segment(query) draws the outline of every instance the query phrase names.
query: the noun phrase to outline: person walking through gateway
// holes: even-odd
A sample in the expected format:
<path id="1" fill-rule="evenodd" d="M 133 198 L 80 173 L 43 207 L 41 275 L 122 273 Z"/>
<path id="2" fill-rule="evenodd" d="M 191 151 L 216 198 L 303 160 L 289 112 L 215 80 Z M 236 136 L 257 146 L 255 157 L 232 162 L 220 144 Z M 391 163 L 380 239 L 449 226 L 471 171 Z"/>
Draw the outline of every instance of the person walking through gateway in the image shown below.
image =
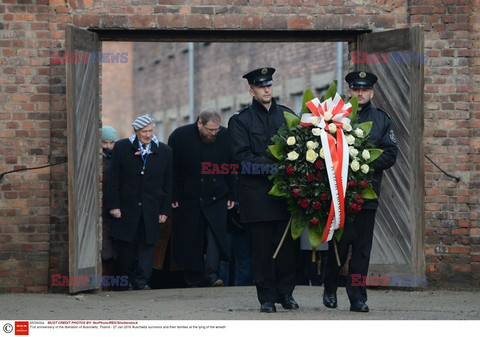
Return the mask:
<path id="1" fill-rule="evenodd" d="M 220 173 L 219 168 L 229 166 L 231 159 L 229 135 L 226 128 L 220 126 L 221 120 L 220 116 L 215 110 L 205 110 L 200 113 L 198 120 L 194 123 L 177 128 L 169 137 L 168 143 L 173 150 L 174 174 L 174 181 L 172 241 L 172 254 L 174 262 L 184 269 L 184 275 L 187 285 L 192 287 L 203 286 L 223 286 L 223 281 L 219 278 L 221 258 L 229 259 L 227 247 L 227 210 L 234 207 L 234 186 L 235 176 L 229 172 L 225 174 Z"/>
<path id="2" fill-rule="evenodd" d="M 115 219 L 112 224 L 111 235 L 116 240 L 117 262 L 117 272 L 122 276 L 127 275 L 129 283 L 134 290 L 150 289 L 149 283 L 152 271 L 153 259 L 153 247 L 159 236 L 159 223 L 164 223 L 171 214 L 172 178 L 172 150 L 166 145 L 160 142 L 153 132 L 154 128 L 153 120 L 150 115 L 144 115 L 135 119 L 132 125 L 134 130 L 133 136 L 117 141 L 113 149 L 111 169 L 108 175 L 108 192 L 107 206 L 111 214 Z"/>
<path id="3" fill-rule="evenodd" d="M 112 223 L 112 217 L 107 208 L 108 191 L 107 190 L 107 181 L 108 173 L 110 170 L 112 153 L 116 139 L 117 141 L 116 135 L 117 131 L 111 126 L 103 126 L 101 139 L 102 145 L 102 248 L 101 252 L 102 266 L 102 276 L 112 276 L 116 275 L 115 266 L 115 261 L 116 255 L 114 250 L 113 241 L 110 234 Z M 105 286 L 103 290 L 111 290 L 110 286 Z"/>
<path id="4" fill-rule="evenodd" d="M 329 248 L 324 285 L 323 304 L 329 308 L 337 308 L 336 292 L 339 284 L 339 271 L 346 261 L 350 244 L 352 247 L 352 254 L 349 267 L 347 286 L 347 292 L 350 302 L 350 310 L 357 312 L 368 312 L 366 286 L 353 284 L 352 275 L 361 275 L 361 280 L 365 280 L 368 272 L 373 236 L 375 217 L 379 199 L 366 200 L 351 226 L 346 225 L 341 239 L 337 244 L 340 266 L 337 261 L 333 240 L 329 242 Z M 373 189 L 379 197 L 383 171 L 394 165 L 397 153 L 397 142 L 391 126 L 391 120 L 387 113 L 373 106 L 370 101 L 374 94 L 373 86 L 378 79 L 374 74 L 362 71 L 356 71 L 346 75 L 345 79 L 349 86 L 351 97 L 357 97 L 359 106 L 358 115 L 358 123 L 374 121 L 370 133 L 370 140 L 374 147 L 384 151 L 373 163 L 374 172 L 373 181 Z"/>
<path id="5" fill-rule="evenodd" d="M 260 312 L 271 313 L 277 312 L 275 303 L 280 303 L 284 309 L 299 309 L 298 305 L 292 296 L 296 280 L 294 241 L 288 234 L 275 260 L 273 255 L 278 245 L 290 217 L 285 199 L 267 195 L 272 186 L 265 169 L 272 163 L 266 158 L 267 148 L 271 142 L 271 138 L 285 122 L 283 112 L 288 111 L 293 113 L 290 109 L 277 103 L 273 97 L 272 78 L 275 68 L 266 67 L 253 70 L 242 77 L 248 80 L 250 95 L 254 98 L 249 106 L 241 110 L 229 120 L 229 130 L 232 140 L 232 148 L 234 159 L 243 166 L 238 176 L 238 192 L 240 204 L 241 221 L 246 224 L 252 245 L 253 273 L 258 299 L 261 304 Z M 251 169 L 252 165 L 263 167 L 260 171 Z"/>

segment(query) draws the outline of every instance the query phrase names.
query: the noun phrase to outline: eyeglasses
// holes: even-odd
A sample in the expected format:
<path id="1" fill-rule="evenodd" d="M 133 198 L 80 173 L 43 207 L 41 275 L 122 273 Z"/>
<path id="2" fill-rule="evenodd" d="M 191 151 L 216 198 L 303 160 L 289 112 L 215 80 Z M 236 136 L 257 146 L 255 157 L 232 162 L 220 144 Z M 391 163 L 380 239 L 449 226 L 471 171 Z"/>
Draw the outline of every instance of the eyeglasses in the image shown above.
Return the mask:
<path id="1" fill-rule="evenodd" d="M 204 130 L 205 128 L 208 132 L 213 133 L 218 133 L 220 130 L 220 128 L 216 128 L 214 129 L 208 128 L 204 126 Z"/>

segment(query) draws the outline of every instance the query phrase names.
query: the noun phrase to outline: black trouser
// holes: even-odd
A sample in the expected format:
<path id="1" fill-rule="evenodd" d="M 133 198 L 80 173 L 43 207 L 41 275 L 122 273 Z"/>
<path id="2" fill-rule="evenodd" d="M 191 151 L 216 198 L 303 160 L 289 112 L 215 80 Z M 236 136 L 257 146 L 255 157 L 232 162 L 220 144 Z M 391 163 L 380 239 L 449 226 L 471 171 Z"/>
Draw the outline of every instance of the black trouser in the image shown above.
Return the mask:
<path id="1" fill-rule="evenodd" d="M 293 240 L 289 230 L 276 258 L 277 259 L 273 259 L 273 255 L 278 246 L 288 221 L 286 220 L 271 221 L 248 223 L 247 229 L 252 243 L 252 253 L 253 275 L 256 286 L 258 299 L 260 303 L 271 302 L 276 302 L 280 295 L 291 295 L 294 289 L 296 280 L 295 257 L 295 252 Z"/>
<path id="2" fill-rule="evenodd" d="M 127 275 L 129 282 L 133 287 L 135 289 L 142 289 L 147 285 L 150 280 L 152 271 L 154 252 L 154 245 L 146 243 L 145 225 L 142 217 L 138 226 L 136 235 L 133 241 L 129 242 L 118 240 L 116 242 L 117 251 L 118 255 L 117 260 L 117 270 L 120 276 Z"/>
<path id="3" fill-rule="evenodd" d="M 334 249 L 334 237 L 329 243 L 329 250 L 325 277 L 324 282 L 326 293 L 336 293 L 339 282 L 339 271 L 346 261 L 350 244 L 352 247 L 352 254 L 349 267 L 347 286 L 347 292 L 350 302 L 357 300 L 367 302 L 366 286 L 356 285 L 352 285 L 352 275 L 361 275 L 361 278 L 356 277 L 356 283 L 360 283 L 367 276 L 372 245 L 375 216 L 375 210 L 364 210 L 357 214 L 353 224 L 346 225 L 341 240 L 336 244 L 341 266 L 338 266 L 336 255 Z"/>
<path id="4" fill-rule="evenodd" d="M 220 254 L 219 247 L 215 238 L 214 234 L 208 221 L 202 211 L 200 221 L 200 225 L 205 228 L 205 255 L 203 271 L 199 272 L 200 271 L 185 270 L 184 273 L 185 281 L 188 286 L 194 286 L 209 285 L 219 279 L 220 261 Z"/>

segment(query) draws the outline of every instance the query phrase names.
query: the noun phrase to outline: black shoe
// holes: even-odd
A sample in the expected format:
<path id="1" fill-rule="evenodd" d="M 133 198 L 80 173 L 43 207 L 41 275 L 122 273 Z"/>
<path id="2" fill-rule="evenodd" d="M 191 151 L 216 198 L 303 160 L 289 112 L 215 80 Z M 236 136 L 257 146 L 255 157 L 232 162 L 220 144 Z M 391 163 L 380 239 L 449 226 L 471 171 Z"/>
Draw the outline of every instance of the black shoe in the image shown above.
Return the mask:
<path id="1" fill-rule="evenodd" d="M 330 294 L 324 291 L 323 298 L 323 304 L 328 308 L 337 308 L 337 298 L 336 293 L 334 293 Z"/>
<path id="2" fill-rule="evenodd" d="M 290 310 L 294 310 L 299 309 L 299 305 L 298 304 L 291 295 L 281 295 L 279 300 L 277 302 L 281 304 L 284 309 Z"/>
<path id="3" fill-rule="evenodd" d="M 212 282 L 211 282 L 209 286 L 212 287 L 223 287 L 224 285 L 223 281 L 222 279 L 218 279 L 216 280 Z"/>
<path id="4" fill-rule="evenodd" d="M 352 302 L 350 307 L 350 311 L 359 312 L 369 312 L 369 307 L 364 302 L 360 300 L 355 300 L 357 301 Z"/>
<path id="5" fill-rule="evenodd" d="M 266 303 L 262 303 L 261 306 L 260 312 L 267 313 L 275 313 L 276 311 L 276 307 L 274 303 L 272 302 L 264 302 Z"/>

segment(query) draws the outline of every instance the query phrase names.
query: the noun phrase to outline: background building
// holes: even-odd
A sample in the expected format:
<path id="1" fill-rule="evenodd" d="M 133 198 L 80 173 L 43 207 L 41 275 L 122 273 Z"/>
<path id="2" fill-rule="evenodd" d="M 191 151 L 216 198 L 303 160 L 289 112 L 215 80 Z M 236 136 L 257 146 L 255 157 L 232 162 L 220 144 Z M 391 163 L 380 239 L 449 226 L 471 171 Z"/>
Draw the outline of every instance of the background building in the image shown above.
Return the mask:
<path id="1" fill-rule="evenodd" d="M 166 142 L 170 133 L 177 127 L 189 122 L 191 114 L 195 120 L 199 112 L 206 108 L 214 108 L 221 114 L 223 125 L 227 124 L 230 117 L 237 111 L 251 103 L 247 81 L 242 78 L 243 74 L 256 67 L 271 66 L 277 69 L 274 75 L 274 95 L 277 101 L 299 112 L 304 90 L 308 87 L 317 95 L 321 97 L 329 84 L 339 77 L 342 81 L 348 69 L 348 43 L 323 42 L 297 43 L 234 43 L 152 42 L 104 42 L 103 51 L 119 53 L 128 52 L 131 61 L 123 65 L 112 63 L 102 64 L 102 122 L 106 125 L 114 124 L 122 137 L 128 136 L 131 132 L 130 124 L 134 116 L 149 113 L 153 115 L 156 121 L 158 138 Z"/>
<path id="2" fill-rule="evenodd" d="M 134 101 L 134 55 L 133 42 L 107 43 L 102 44 L 102 52 L 107 53 L 121 54 L 125 52 L 127 62 L 123 63 L 101 63 L 101 88 L 102 104 L 101 108 L 102 120 L 103 125 L 109 125 L 114 126 L 117 131 L 117 136 L 119 139 L 129 136 L 132 130 L 131 124 L 135 116 Z"/>

